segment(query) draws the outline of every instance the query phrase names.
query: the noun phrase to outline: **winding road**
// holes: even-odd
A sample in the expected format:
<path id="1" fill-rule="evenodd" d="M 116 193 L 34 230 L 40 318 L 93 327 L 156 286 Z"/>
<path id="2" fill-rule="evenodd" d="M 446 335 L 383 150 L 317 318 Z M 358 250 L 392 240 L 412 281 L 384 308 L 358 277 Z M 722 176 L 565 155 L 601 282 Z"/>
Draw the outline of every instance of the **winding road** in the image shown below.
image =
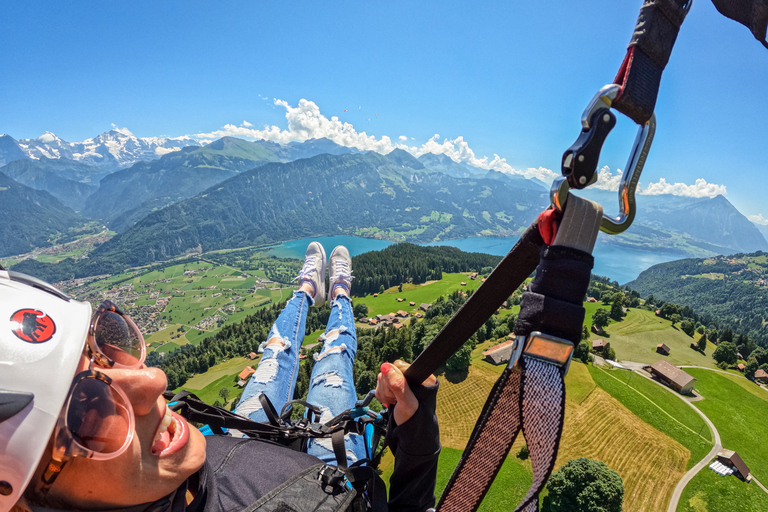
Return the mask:
<path id="1" fill-rule="evenodd" d="M 654 379 L 645 371 L 641 369 L 648 364 L 626 361 L 619 362 L 628 370 L 633 371 L 651 381 L 670 392 L 696 411 L 709 426 L 714 435 L 714 446 L 706 456 L 697 463 L 687 472 L 683 476 L 676 486 L 668 505 L 667 512 L 676 512 L 683 491 L 688 484 L 699 471 L 708 466 L 710 462 L 722 448 L 721 439 L 718 430 L 710 419 L 700 410 L 694 405 L 693 401 L 677 393 L 668 387 Z M 699 368 L 722 373 L 731 373 L 720 370 L 697 366 L 681 366 L 681 368 Z M 765 486 L 755 479 L 753 474 L 752 481 L 758 485 L 763 491 L 768 492 Z"/>

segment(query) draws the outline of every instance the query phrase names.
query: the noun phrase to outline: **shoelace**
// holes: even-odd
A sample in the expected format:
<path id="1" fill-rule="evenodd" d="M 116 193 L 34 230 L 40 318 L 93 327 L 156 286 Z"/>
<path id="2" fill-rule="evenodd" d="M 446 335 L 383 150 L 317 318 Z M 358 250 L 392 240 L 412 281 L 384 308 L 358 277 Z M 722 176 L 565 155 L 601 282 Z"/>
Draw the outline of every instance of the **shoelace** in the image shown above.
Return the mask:
<path id="1" fill-rule="evenodd" d="M 299 281 L 305 279 L 312 281 L 312 277 L 311 275 L 316 266 L 315 264 L 316 256 L 310 255 L 306 256 L 304 264 L 298 275 L 291 281 L 294 282 Z"/>
<path id="2" fill-rule="evenodd" d="M 349 266 L 349 262 L 342 260 L 337 260 L 334 265 L 334 274 L 330 279 L 337 281 L 341 281 L 348 286 L 354 278 L 351 273 L 351 270 Z"/>

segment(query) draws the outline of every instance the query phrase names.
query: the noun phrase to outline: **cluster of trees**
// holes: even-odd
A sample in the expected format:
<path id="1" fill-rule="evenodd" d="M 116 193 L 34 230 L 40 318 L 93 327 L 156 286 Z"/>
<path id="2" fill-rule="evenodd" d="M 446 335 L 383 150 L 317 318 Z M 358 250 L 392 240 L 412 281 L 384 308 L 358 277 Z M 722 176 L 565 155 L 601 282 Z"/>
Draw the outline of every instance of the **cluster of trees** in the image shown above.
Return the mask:
<path id="1" fill-rule="evenodd" d="M 401 243 L 390 246 L 383 250 L 365 253 L 352 258 L 355 277 L 353 293 L 359 296 L 382 291 L 391 287 L 406 283 L 420 284 L 430 280 L 440 280 L 443 272 L 451 273 L 475 271 L 488 274 L 500 261 L 501 257 L 478 253 L 467 253 L 455 248 L 446 246 L 434 247 L 424 247 L 407 243 Z"/>
<path id="2" fill-rule="evenodd" d="M 768 349 L 768 324 L 763 321 L 768 318 L 768 304 L 765 300 L 765 288 L 759 281 L 768 275 L 768 265 L 765 261 L 765 252 L 704 259 L 686 259 L 660 264 L 644 272 L 630 286 L 644 295 L 654 295 L 668 302 L 695 307 L 697 315 L 696 321 L 711 327 L 742 333 L 758 345 Z M 722 275 L 722 279 L 691 278 L 686 276 Z M 682 315 L 691 318 L 695 315 Z"/>

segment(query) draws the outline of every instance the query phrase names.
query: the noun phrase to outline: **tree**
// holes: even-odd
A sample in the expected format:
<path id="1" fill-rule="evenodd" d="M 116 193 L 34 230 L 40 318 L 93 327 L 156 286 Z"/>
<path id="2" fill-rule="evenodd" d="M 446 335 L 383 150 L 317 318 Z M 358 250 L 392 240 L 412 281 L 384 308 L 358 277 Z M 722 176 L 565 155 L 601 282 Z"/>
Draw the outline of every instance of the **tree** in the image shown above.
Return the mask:
<path id="1" fill-rule="evenodd" d="M 592 321 L 594 325 L 602 329 L 606 327 L 610 320 L 610 315 L 607 309 L 600 308 L 596 310 L 592 317 Z"/>
<path id="2" fill-rule="evenodd" d="M 705 332 L 704 335 L 703 333 L 698 341 L 698 349 L 703 353 L 704 353 L 707 345 L 707 336 Z"/>
<path id="3" fill-rule="evenodd" d="M 622 319 L 624 315 L 623 308 L 623 300 L 621 299 L 619 300 L 615 300 L 611 306 L 610 313 L 610 317 L 615 320 L 618 321 Z"/>
<path id="4" fill-rule="evenodd" d="M 621 512 L 623 503 L 624 491 L 623 481 L 617 472 L 609 468 L 604 462 L 582 458 L 578 458 L 568 462 L 551 475 L 547 484 L 548 494 L 543 501 L 542 512 L 567 512 L 590 511 Z"/>
<path id="5" fill-rule="evenodd" d="M 723 341 L 732 342 L 733 340 L 733 331 L 729 328 L 725 328 L 721 334 L 719 338 L 721 342 Z"/>
<path id="6" fill-rule="evenodd" d="M 668 302 L 663 305 L 660 309 L 660 313 L 663 318 L 670 319 L 673 314 L 679 314 L 679 308 L 677 305 Z"/>
<path id="7" fill-rule="evenodd" d="M 219 396 L 224 400 L 225 404 L 230 394 L 230 389 L 226 387 L 219 389 Z"/>
<path id="8" fill-rule="evenodd" d="M 750 358 L 747 362 L 745 366 L 745 376 L 749 379 L 753 379 L 755 373 L 759 368 L 759 364 L 756 359 Z"/>
<path id="9" fill-rule="evenodd" d="M 356 303 L 353 307 L 353 314 L 356 319 L 363 318 L 367 316 L 369 311 L 368 306 L 362 303 Z"/>
<path id="10" fill-rule="evenodd" d="M 460 349 L 449 358 L 446 364 L 447 370 L 457 373 L 462 373 L 467 372 L 471 363 L 471 347 L 469 344 L 465 343 Z"/>
<path id="11" fill-rule="evenodd" d="M 692 320 L 688 319 L 682 321 L 680 326 L 681 330 L 685 333 L 690 337 L 694 337 L 693 336 L 695 329 L 695 325 Z"/>
<path id="12" fill-rule="evenodd" d="M 716 349 L 712 355 L 715 360 L 719 363 L 723 362 L 729 365 L 736 364 L 737 360 L 737 350 L 735 345 L 731 342 L 725 341 L 721 341 Z"/>
<path id="13" fill-rule="evenodd" d="M 674 327 L 676 323 L 680 322 L 681 320 L 682 319 L 680 314 L 674 313 L 676 314 L 672 314 L 669 318 L 672 324 L 672 327 Z"/>
<path id="14" fill-rule="evenodd" d="M 574 352 L 573 357 L 580 360 L 585 363 L 585 364 L 589 362 L 589 356 L 591 344 L 587 341 L 581 341 L 576 347 Z"/>

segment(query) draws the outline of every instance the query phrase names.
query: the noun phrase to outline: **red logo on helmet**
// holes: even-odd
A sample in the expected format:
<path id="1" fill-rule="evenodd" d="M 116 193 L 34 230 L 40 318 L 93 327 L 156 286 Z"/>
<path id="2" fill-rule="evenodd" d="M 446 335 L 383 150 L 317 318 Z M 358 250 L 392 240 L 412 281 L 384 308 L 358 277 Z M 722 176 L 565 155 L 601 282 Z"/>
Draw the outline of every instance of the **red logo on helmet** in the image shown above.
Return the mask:
<path id="1" fill-rule="evenodd" d="M 51 339 L 55 332 L 56 328 L 54 321 L 44 312 L 34 309 L 27 308 L 16 311 L 11 317 L 12 329 L 14 334 L 23 341 L 31 343 L 41 343 L 46 342 Z"/>

